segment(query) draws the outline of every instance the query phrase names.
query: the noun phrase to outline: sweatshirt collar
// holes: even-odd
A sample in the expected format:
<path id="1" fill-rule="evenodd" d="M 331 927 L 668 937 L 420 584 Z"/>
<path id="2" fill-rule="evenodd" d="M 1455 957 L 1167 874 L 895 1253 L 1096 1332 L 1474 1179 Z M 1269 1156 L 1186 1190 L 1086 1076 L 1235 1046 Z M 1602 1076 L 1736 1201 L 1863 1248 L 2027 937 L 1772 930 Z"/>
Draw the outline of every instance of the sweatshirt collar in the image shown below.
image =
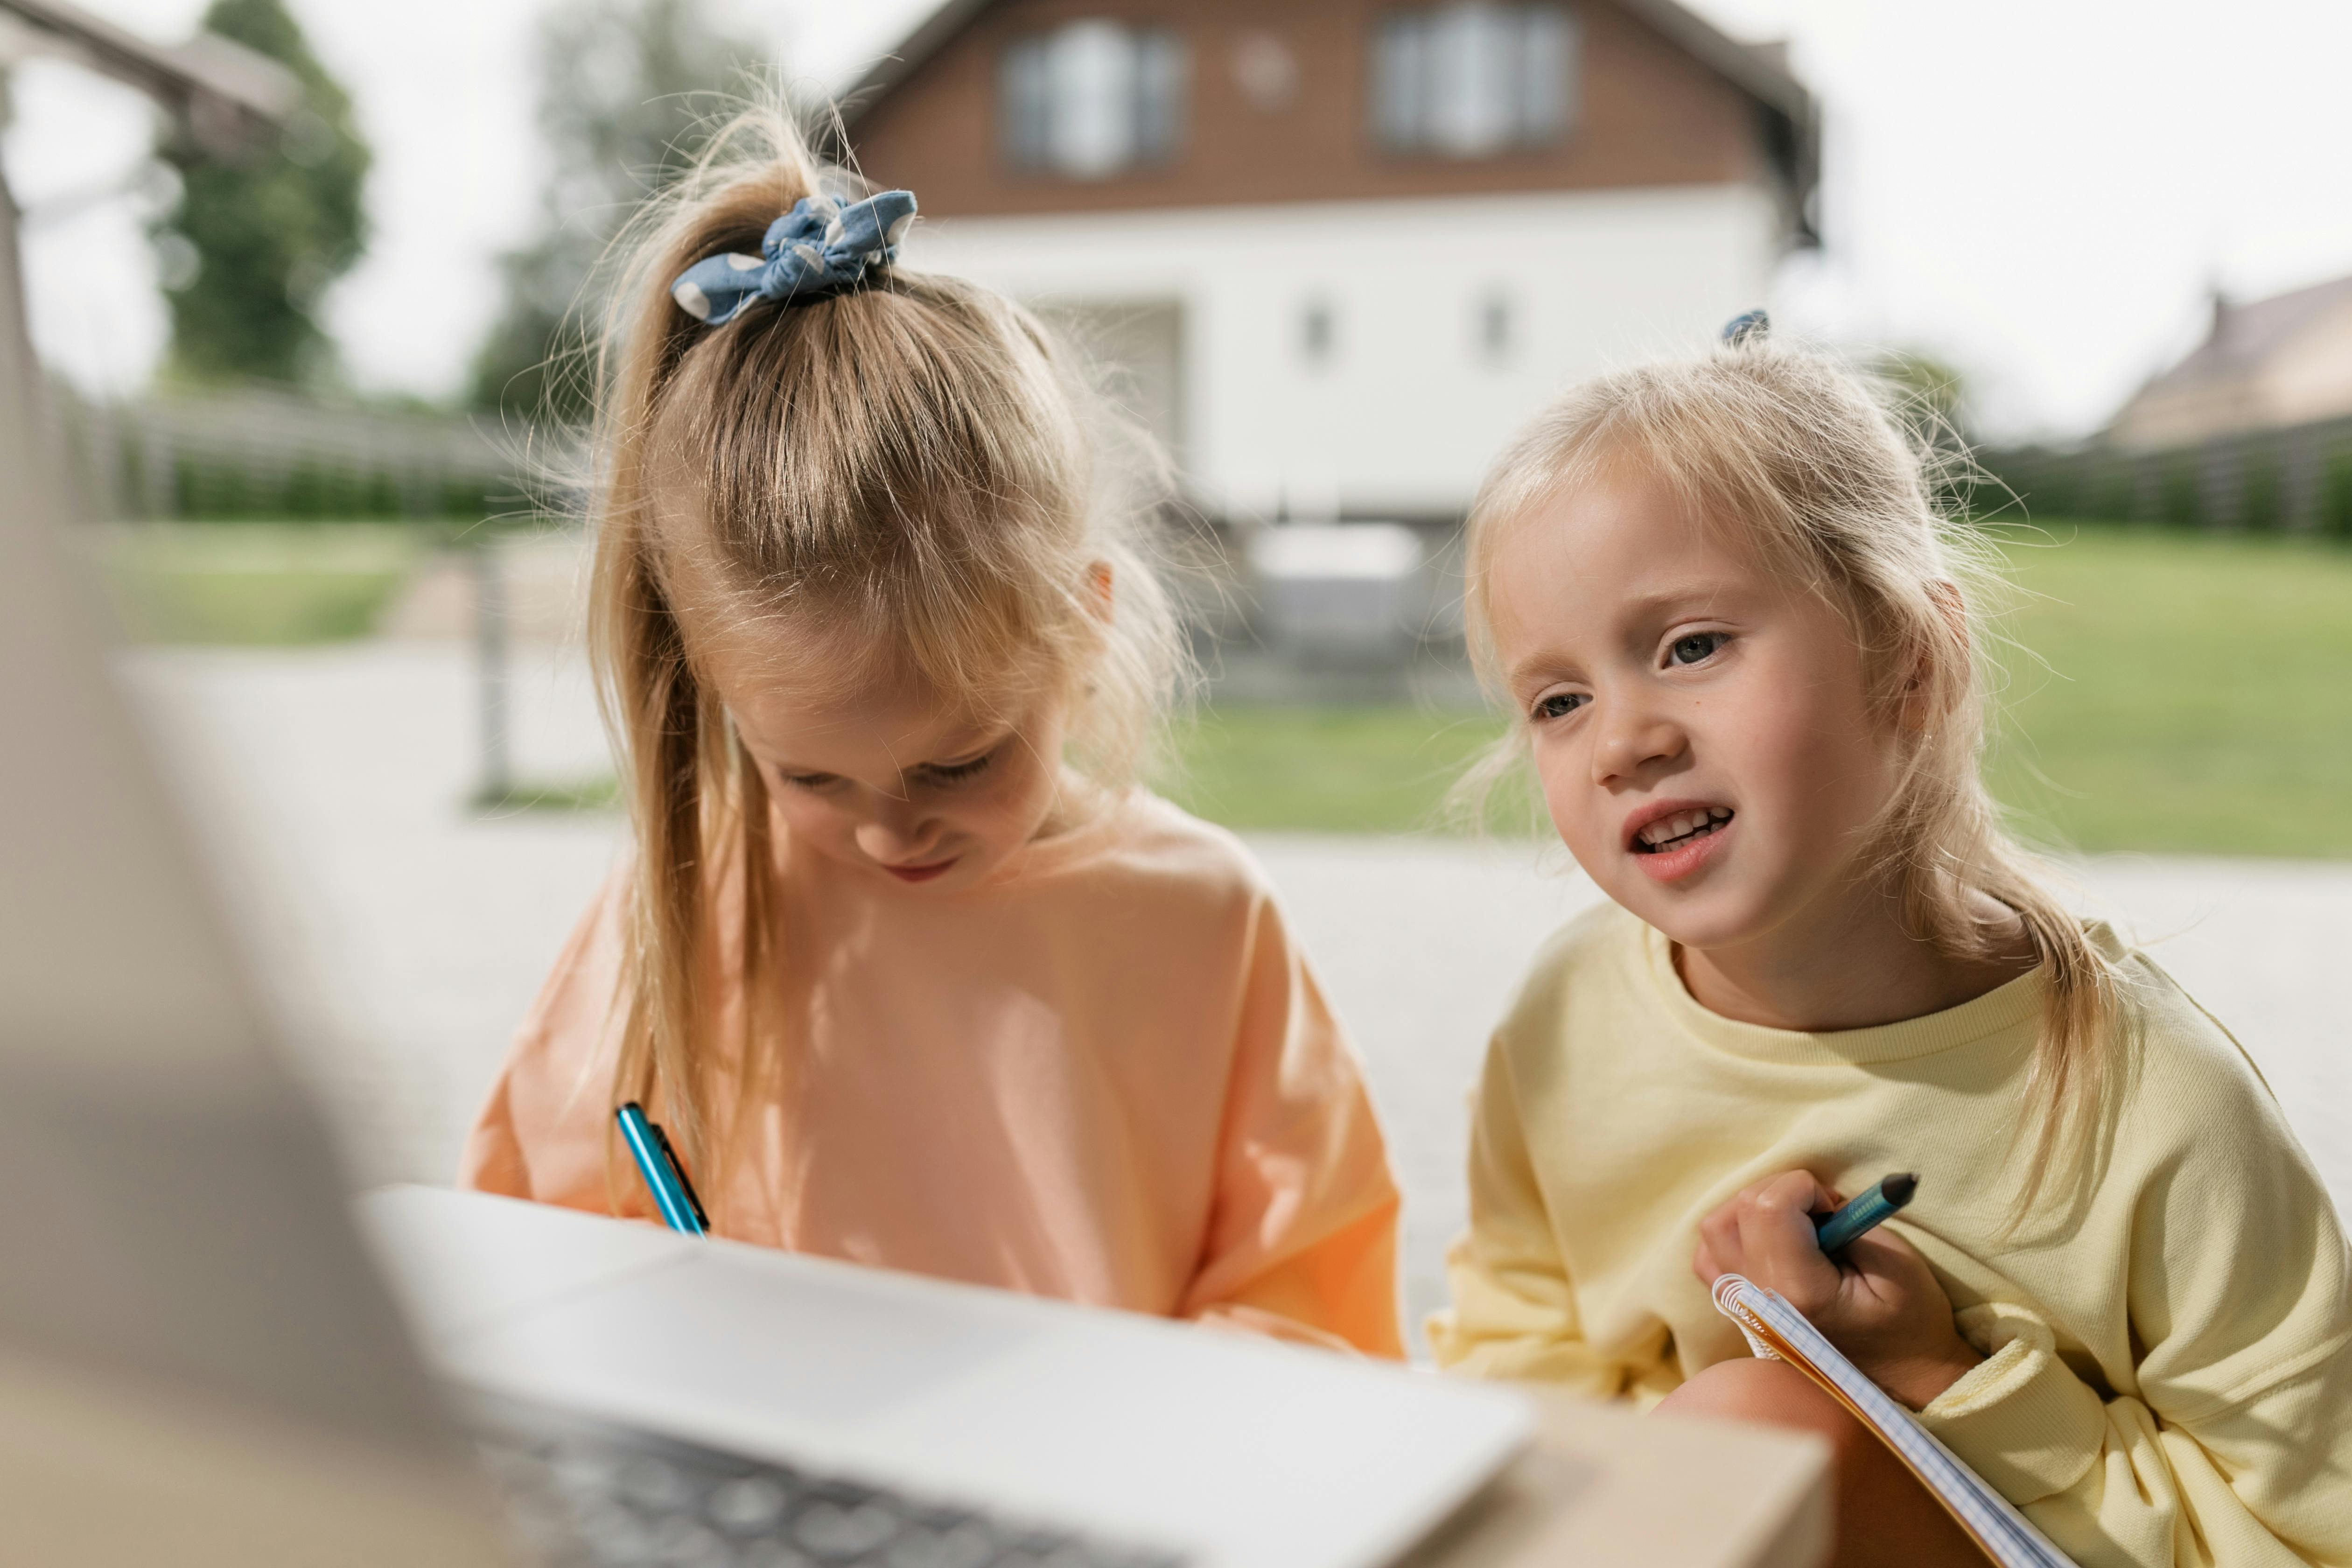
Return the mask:
<path id="1" fill-rule="evenodd" d="M 1708 1010 L 1693 999 L 1675 965 L 1671 941 L 1647 923 L 1639 923 L 1640 963 L 1666 1011 L 1685 1030 L 1706 1045 L 1733 1055 L 1790 1065 L 1872 1064 L 1912 1059 L 1973 1044 L 2032 1023 L 2040 1015 L 2046 982 L 2046 963 L 1956 1007 L 1921 1016 L 1871 1027 L 1819 1033 L 1780 1029 L 1732 1020 Z"/>

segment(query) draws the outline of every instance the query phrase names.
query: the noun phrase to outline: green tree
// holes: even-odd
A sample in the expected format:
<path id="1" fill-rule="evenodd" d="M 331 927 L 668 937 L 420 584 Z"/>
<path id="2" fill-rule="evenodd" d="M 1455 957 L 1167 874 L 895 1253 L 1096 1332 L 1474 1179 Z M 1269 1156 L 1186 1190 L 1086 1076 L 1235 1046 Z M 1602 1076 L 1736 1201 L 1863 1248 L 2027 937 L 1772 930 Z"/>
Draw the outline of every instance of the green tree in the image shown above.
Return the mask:
<path id="1" fill-rule="evenodd" d="M 259 378 L 289 383 L 318 380 L 332 372 L 331 343 L 314 313 L 322 294 L 362 254 L 367 234 L 362 191 L 372 155 L 353 127 L 350 97 L 317 60 L 282 0 L 213 0 L 203 26 L 286 65 L 302 84 L 306 100 L 277 143 L 236 163 L 208 156 L 183 130 L 165 133 L 157 155 L 179 173 L 180 200 L 152 228 L 173 328 L 166 373 L 197 382 Z"/>
<path id="2" fill-rule="evenodd" d="M 541 25 L 539 122 L 555 163 L 536 240 L 501 258 L 504 305 L 474 360 L 473 397 L 477 405 L 572 422 L 587 414 L 592 392 L 581 353 L 598 308 L 599 265 L 615 236 L 646 200 L 680 174 L 700 147 L 721 93 L 749 89 L 762 57 L 756 46 L 719 30 L 698 0 L 569 0 Z"/>
<path id="3" fill-rule="evenodd" d="M 1964 375 L 1952 365 L 1931 353 L 1916 350 L 1895 350 L 1880 355 L 1871 368 L 1896 390 L 1903 413 L 1916 424 L 1938 439 L 1966 439 L 1969 426 L 1969 388 Z"/>

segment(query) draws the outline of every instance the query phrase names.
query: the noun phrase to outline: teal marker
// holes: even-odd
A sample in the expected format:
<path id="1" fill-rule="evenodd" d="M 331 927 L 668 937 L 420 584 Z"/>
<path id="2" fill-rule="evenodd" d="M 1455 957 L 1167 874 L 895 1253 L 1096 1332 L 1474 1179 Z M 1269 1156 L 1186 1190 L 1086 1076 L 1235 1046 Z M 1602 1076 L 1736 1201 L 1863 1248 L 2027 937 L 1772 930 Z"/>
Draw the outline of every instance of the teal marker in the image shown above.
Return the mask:
<path id="1" fill-rule="evenodd" d="M 1817 1243 L 1825 1254 L 1841 1250 L 1906 1206 L 1915 1194 L 1918 1179 L 1916 1173 L 1891 1174 L 1817 1223 Z"/>
<path id="2" fill-rule="evenodd" d="M 633 1100 L 618 1108 L 615 1119 L 664 1222 L 673 1230 L 692 1235 L 707 1235 L 709 1223 L 697 1196 L 676 1161 L 674 1152 L 660 1127 L 647 1119 L 640 1104 Z"/>

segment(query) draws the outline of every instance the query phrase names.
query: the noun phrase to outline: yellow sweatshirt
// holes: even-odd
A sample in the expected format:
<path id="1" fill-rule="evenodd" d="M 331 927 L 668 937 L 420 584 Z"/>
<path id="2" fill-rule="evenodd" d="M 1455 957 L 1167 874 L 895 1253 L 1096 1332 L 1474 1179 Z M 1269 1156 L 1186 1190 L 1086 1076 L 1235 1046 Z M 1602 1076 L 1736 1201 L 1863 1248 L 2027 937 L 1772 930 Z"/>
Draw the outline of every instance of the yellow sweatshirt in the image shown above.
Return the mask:
<path id="1" fill-rule="evenodd" d="M 1919 1197 L 1893 1225 L 1931 1264 L 1956 1308 L 1960 1331 L 1989 1357 L 1924 1411 L 1923 1423 L 2082 1564 L 2352 1564 L 2352 1280 L 2338 1218 L 2267 1089 L 2233 1040 L 2150 961 L 2091 928 L 2129 981 L 2096 1161 L 2070 1190 L 2055 1184 L 2018 1235 L 2000 1233 L 2022 1157 L 2011 1133 L 2031 1112 L 2023 1094 L 2044 981 L 2037 972 L 1951 1010 L 1886 1026 L 1814 1036 L 1740 1024 L 1704 1010 L 1680 983 L 1666 938 L 1612 905 L 1577 920 L 1549 944 L 1491 1047 L 1480 1093 L 1471 1161 L 1472 1228 L 1449 1256 L 1454 1305 L 1430 1324 L 1440 1363 L 1477 1374 L 1548 1380 L 1651 1404 L 1696 1371 L 1748 1351 L 1691 1270 L 1697 1221 L 1754 1179 L 1801 1167 L 1851 1193 L 1895 1170 L 1920 1172 Z"/>

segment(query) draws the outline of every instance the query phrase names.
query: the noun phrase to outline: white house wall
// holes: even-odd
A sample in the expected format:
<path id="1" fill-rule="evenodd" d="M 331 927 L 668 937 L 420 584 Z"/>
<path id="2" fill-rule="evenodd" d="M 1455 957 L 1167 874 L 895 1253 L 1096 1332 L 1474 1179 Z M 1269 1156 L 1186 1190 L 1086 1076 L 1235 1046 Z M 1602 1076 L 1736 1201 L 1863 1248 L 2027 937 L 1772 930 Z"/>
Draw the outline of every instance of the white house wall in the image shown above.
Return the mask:
<path id="1" fill-rule="evenodd" d="M 965 275 L 1033 302 L 1091 305 L 1174 302 L 1181 309 L 1183 462 L 1202 502 L 1233 516 L 1433 516 L 1461 511 L 1500 443 L 1558 388 L 1607 367 L 1706 342 L 1728 317 L 1761 302 L 1780 248 L 1779 220 L 1768 196 L 1747 184 L 1625 192 L 1172 210 L 1109 215 L 950 219 L 917 226 L 908 262 Z M 1481 348 L 1481 309 L 1496 294 L 1511 301 L 1512 343 L 1498 363 Z M 1319 300 L 1333 313 L 1333 350 L 1319 368 L 1305 353 L 1304 314 Z"/>

